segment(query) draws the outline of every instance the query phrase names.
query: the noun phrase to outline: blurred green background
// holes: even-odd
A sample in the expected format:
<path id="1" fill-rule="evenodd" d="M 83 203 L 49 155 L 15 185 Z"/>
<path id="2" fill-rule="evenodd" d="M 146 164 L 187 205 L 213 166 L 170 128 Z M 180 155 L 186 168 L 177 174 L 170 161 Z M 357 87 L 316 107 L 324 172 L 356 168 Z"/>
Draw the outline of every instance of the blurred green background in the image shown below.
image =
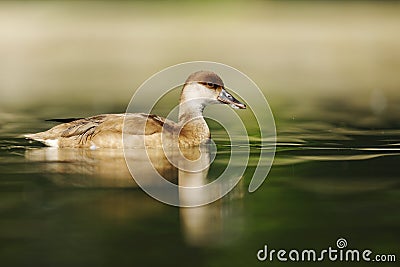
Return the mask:
<path id="1" fill-rule="evenodd" d="M 24 103 L 55 104 L 70 103 L 84 98 L 87 105 L 95 107 L 101 111 L 112 105 L 125 105 L 136 88 L 151 75 L 170 65 L 193 60 L 204 60 L 221 62 L 232 66 L 247 74 L 262 88 L 272 101 L 275 95 L 299 97 L 304 101 L 313 96 L 344 96 L 356 99 L 359 104 L 370 102 L 371 94 L 383 95 L 390 105 L 390 94 L 397 94 L 400 78 L 398 71 L 400 64 L 400 38 L 398 32 L 400 6 L 397 2 L 323 1 L 215 1 L 132 1 L 86 1 L 43 1 L 1 2 L 0 17 L 0 67 L 1 105 L 12 107 Z"/>
<path id="2" fill-rule="evenodd" d="M 398 253 L 400 226 L 399 156 L 400 144 L 400 4 L 395 1 L 97 1 L 1 1 L 0 9 L 0 258 L 4 266 L 184 266 L 257 266 L 256 252 L 265 244 L 277 249 L 306 248 L 323 249 L 334 245 L 338 237 L 346 238 L 351 248 L 369 248 L 378 253 Z M 197 209 L 179 209 L 156 202 L 139 189 L 132 188 L 129 174 L 123 171 L 124 160 L 122 155 L 104 151 L 71 151 L 55 152 L 22 139 L 20 134 L 47 129 L 55 124 L 43 121 L 49 118 L 82 117 L 111 112 L 124 112 L 133 93 L 147 78 L 168 66 L 192 60 L 204 60 L 225 63 L 245 73 L 263 90 L 276 119 L 278 137 L 276 158 L 270 174 L 261 188 L 251 195 L 246 191 L 260 148 L 253 147 L 250 167 L 241 184 L 222 201 Z M 209 176 L 222 171 L 229 160 L 223 149 Z M 213 137 L 223 145 L 223 131 L 210 124 Z M 383 266 L 395 266 L 394 262 Z"/>

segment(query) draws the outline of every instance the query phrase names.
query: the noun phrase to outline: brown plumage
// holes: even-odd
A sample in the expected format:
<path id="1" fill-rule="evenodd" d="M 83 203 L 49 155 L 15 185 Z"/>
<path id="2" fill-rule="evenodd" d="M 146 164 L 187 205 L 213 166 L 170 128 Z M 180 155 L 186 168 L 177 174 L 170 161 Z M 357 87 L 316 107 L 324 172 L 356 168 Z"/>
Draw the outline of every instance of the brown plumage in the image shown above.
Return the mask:
<path id="1" fill-rule="evenodd" d="M 139 113 L 131 114 L 104 114 L 77 120 L 60 124 L 46 131 L 33 134 L 26 135 L 27 138 L 39 141 L 47 145 L 63 148 L 68 147 L 100 148 L 105 147 L 109 148 L 138 147 L 144 146 L 149 147 L 156 147 L 173 145 L 192 146 L 196 146 L 210 138 L 210 133 L 207 125 L 202 115 L 203 110 L 207 105 L 220 103 L 227 104 L 237 108 L 244 108 L 246 106 L 225 91 L 223 82 L 219 76 L 212 72 L 206 71 L 200 71 L 191 74 L 185 82 L 182 91 L 180 101 L 179 122 L 177 123 L 155 115 Z"/>

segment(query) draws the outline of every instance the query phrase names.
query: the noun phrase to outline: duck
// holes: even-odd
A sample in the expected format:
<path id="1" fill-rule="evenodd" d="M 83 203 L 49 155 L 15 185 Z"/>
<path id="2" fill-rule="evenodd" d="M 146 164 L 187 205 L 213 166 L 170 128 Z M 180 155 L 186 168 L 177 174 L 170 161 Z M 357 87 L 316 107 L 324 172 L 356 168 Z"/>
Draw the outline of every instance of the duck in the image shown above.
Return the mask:
<path id="1" fill-rule="evenodd" d="M 185 147 L 193 147 L 198 146 L 210 140 L 211 136 L 209 128 L 203 116 L 203 112 L 206 106 L 214 104 L 224 104 L 236 109 L 246 109 L 246 105 L 238 100 L 227 91 L 221 78 L 215 72 L 202 70 L 190 74 L 184 83 L 180 94 L 178 122 L 173 121 L 153 114 L 137 113 L 103 114 L 85 118 L 71 120 L 57 125 L 46 131 L 25 135 L 25 138 L 41 142 L 47 146 L 61 148 L 88 148 L 92 149 L 103 148 L 123 148 L 148 147 L 162 147 L 172 145 L 177 145 Z"/>

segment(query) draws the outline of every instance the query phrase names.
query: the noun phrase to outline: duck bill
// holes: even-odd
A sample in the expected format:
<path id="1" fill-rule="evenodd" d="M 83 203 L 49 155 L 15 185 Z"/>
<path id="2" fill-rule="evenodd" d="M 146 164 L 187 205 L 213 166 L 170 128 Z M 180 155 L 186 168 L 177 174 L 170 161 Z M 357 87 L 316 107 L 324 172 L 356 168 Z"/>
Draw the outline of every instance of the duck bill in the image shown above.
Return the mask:
<path id="1" fill-rule="evenodd" d="M 217 98 L 219 102 L 230 105 L 232 108 L 239 109 L 246 109 L 246 105 L 242 103 L 235 98 L 229 93 L 224 89 L 223 88 Z"/>

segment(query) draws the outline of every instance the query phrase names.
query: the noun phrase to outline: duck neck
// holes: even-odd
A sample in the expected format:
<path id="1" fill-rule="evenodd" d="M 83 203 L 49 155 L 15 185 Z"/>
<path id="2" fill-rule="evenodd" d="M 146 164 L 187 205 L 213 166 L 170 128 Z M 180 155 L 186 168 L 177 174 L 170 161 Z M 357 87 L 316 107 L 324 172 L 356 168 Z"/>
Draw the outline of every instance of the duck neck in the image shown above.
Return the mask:
<path id="1" fill-rule="evenodd" d="M 210 132 L 207 124 L 203 117 L 203 112 L 205 105 L 199 101 L 193 100 L 181 102 L 179 109 L 179 120 L 180 130 L 179 135 L 180 143 L 191 146 L 198 145 L 203 142 L 210 138 Z"/>

